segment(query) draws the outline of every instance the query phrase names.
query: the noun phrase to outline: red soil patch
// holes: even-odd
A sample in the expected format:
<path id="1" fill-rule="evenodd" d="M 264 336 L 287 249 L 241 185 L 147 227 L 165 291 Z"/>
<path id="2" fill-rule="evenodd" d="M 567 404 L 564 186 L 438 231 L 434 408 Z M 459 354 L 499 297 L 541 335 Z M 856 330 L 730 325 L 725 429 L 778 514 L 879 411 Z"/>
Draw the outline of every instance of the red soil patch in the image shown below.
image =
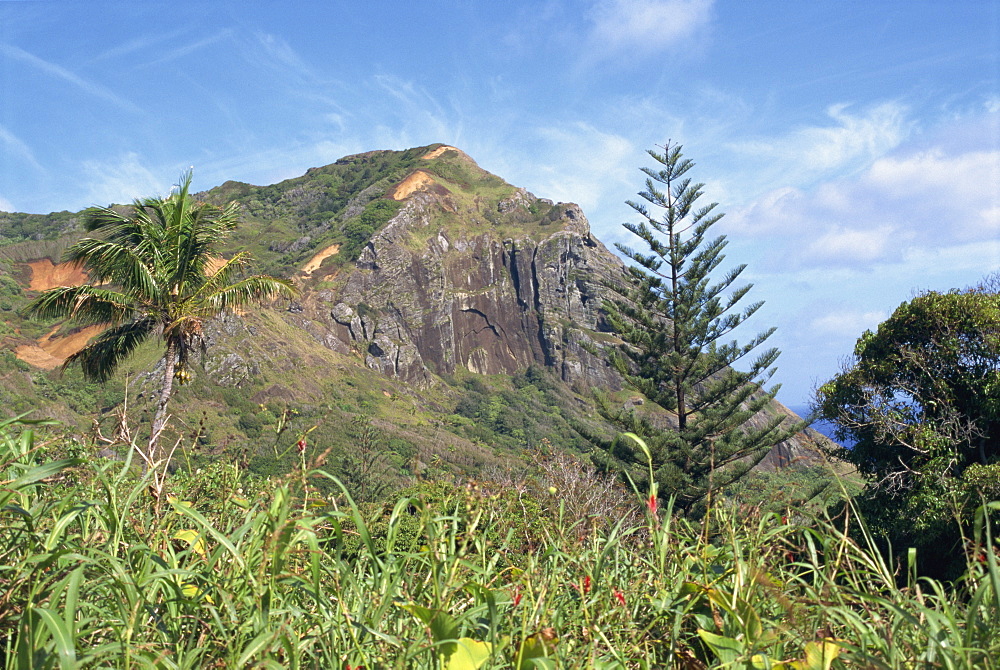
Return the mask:
<path id="1" fill-rule="evenodd" d="M 88 282 L 88 277 L 79 265 L 68 263 L 55 264 L 47 258 L 27 263 L 32 272 L 29 289 L 42 291 L 65 286 L 78 286 Z"/>
<path id="2" fill-rule="evenodd" d="M 421 170 L 417 170 L 411 174 L 399 184 L 395 188 L 390 195 L 391 198 L 398 201 L 402 200 L 418 190 L 423 190 L 435 183 L 435 181 L 431 175 Z"/>
<path id="3" fill-rule="evenodd" d="M 14 353 L 21 360 L 39 368 L 50 370 L 62 365 L 68 357 L 78 352 L 84 348 L 91 338 L 99 334 L 104 329 L 100 326 L 92 326 L 73 330 L 61 337 L 54 337 L 59 328 L 58 325 L 44 336 L 38 339 L 36 343 L 22 345 L 16 348 Z"/>
<path id="4" fill-rule="evenodd" d="M 302 272 L 308 275 L 312 275 L 313 272 L 319 268 L 326 259 L 338 253 L 340 248 L 340 244 L 333 244 L 318 253 L 302 268 Z"/>

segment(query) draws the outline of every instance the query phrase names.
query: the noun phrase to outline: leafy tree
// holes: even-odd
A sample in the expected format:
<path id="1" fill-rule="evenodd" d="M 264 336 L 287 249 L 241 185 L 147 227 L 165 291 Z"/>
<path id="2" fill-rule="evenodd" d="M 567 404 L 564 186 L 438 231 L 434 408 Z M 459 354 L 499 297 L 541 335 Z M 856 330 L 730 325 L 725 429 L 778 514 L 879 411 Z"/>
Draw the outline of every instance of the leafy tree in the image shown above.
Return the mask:
<path id="1" fill-rule="evenodd" d="M 934 547 L 932 554 L 944 559 L 957 554 L 940 549 L 962 541 L 954 522 L 956 512 L 967 521 L 982 496 L 1000 497 L 1000 295 L 986 284 L 976 289 L 945 293 L 927 292 L 903 304 L 874 332 L 866 331 L 857 342 L 852 360 L 841 373 L 818 389 L 817 404 L 822 417 L 836 424 L 837 438 L 854 446 L 837 450 L 835 455 L 856 465 L 868 483 L 858 502 L 872 526 L 899 547 Z M 934 560 L 929 569 L 948 569 L 941 561 Z"/>
<path id="2" fill-rule="evenodd" d="M 240 216 L 237 204 L 221 207 L 194 201 L 189 191 L 192 176 L 190 171 L 182 175 L 177 189 L 168 196 L 136 200 L 126 213 L 111 207 L 93 208 L 86 213 L 85 230 L 98 236 L 84 238 L 65 251 L 64 262 L 79 264 L 92 280 L 88 285 L 55 288 L 41 294 L 28 307 L 29 312 L 43 318 L 71 317 L 84 324 L 107 327 L 96 339 L 66 361 L 65 365 L 79 363 L 86 377 L 104 382 L 145 339 L 159 337 L 165 345 L 164 370 L 146 454 L 152 464 L 164 458 L 157 444 L 167 420 L 167 409 L 175 378 L 183 382 L 188 374 L 186 368 L 191 350 L 201 342 L 203 323 L 221 312 L 274 296 L 294 293 L 290 282 L 263 275 L 244 276 L 252 258 L 244 251 L 225 261 L 212 252 L 236 227 Z"/>
<path id="3" fill-rule="evenodd" d="M 725 339 L 763 305 L 759 302 L 737 308 L 752 286 L 733 286 L 746 265 L 735 266 L 716 282 L 712 275 L 724 259 L 725 235 L 707 241 L 708 231 L 723 215 L 714 211 L 717 204 L 695 209 L 703 187 L 686 176 L 694 163 L 682 157 L 681 146 L 668 144 L 661 153 L 651 149 L 648 153 L 659 165 L 658 169 L 644 168 L 646 189 L 638 194 L 645 202 L 627 202 L 643 219 L 638 223 L 624 223 L 624 227 L 642 240 L 651 253 L 644 253 L 619 244 L 617 249 L 634 262 L 625 269 L 623 281 L 612 286 L 614 297 L 605 304 L 609 322 L 623 343 L 611 352 L 611 361 L 629 386 L 672 415 L 673 427 L 630 409 L 616 409 L 601 395 L 602 414 L 620 428 L 640 435 L 649 447 L 653 474 L 660 498 L 675 497 L 678 508 L 687 511 L 713 491 L 737 481 L 774 446 L 801 429 L 801 425 L 788 425 L 783 416 L 770 416 L 766 409 L 778 390 L 761 388 L 773 374 L 778 349 L 766 349 L 751 360 L 745 372 L 732 367 L 745 359 L 775 331 L 769 328 L 742 345 Z M 604 451 L 595 454 L 595 462 L 603 468 L 629 468 L 641 480 L 648 458 L 630 439 L 603 442 Z"/>

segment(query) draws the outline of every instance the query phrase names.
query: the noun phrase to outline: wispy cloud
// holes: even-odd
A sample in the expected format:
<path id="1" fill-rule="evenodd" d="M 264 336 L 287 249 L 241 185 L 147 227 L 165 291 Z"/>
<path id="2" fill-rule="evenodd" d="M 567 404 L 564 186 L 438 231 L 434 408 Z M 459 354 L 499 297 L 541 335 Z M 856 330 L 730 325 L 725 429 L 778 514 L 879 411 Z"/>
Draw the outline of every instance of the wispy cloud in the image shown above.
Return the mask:
<path id="1" fill-rule="evenodd" d="M 383 124 L 375 129 L 379 141 L 388 142 L 388 146 L 398 147 L 439 141 L 462 146 L 464 134 L 463 113 L 453 106 L 444 104 L 427 90 L 412 81 L 388 75 L 377 75 L 374 80 L 381 93 L 391 97 L 386 106 L 394 109 L 392 127 Z"/>
<path id="2" fill-rule="evenodd" d="M 830 176 L 859 170 L 900 145 L 914 131 L 915 125 L 908 117 L 907 108 L 898 102 L 885 102 L 860 112 L 853 112 L 848 104 L 831 105 L 827 110 L 828 124 L 797 128 L 784 135 L 773 137 L 761 137 L 729 143 L 728 148 L 735 153 L 740 163 L 748 168 L 745 174 L 751 175 L 743 187 L 733 186 L 732 191 L 769 189 L 788 186 L 805 187 Z"/>
<path id="3" fill-rule="evenodd" d="M 206 47 L 229 38 L 233 31 L 230 29 L 224 29 L 212 35 L 188 44 L 177 47 L 164 53 L 158 58 L 147 63 L 141 64 L 144 66 L 153 66 L 173 61 L 198 51 Z"/>
<path id="4" fill-rule="evenodd" d="M 290 96 L 316 104 L 324 110 L 317 113 L 342 129 L 352 114 L 341 103 L 335 93 L 339 89 L 343 89 L 345 85 L 301 57 L 298 53 L 287 41 L 270 33 L 257 31 L 248 47 L 247 56 L 251 63 L 275 75 Z"/>
<path id="5" fill-rule="evenodd" d="M 14 212 L 15 210 L 14 206 L 9 201 L 2 197 L 0 197 L 0 211 L 5 212 Z"/>
<path id="6" fill-rule="evenodd" d="M 524 176 L 541 197 L 580 204 L 585 211 L 592 211 L 608 192 L 614 192 L 635 180 L 632 161 L 637 151 L 633 143 L 621 135 L 601 130 L 581 121 L 555 126 L 546 126 L 535 129 L 534 134 L 538 139 L 537 152 L 531 173 Z"/>
<path id="7" fill-rule="evenodd" d="M 602 50 L 616 53 L 627 50 L 647 54 L 659 51 L 689 39 L 709 24 L 711 17 L 713 0 L 601 0 L 595 4 L 590 13 L 592 24 L 592 41 Z"/>
<path id="8" fill-rule="evenodd" d="M 176 30 L 169 32 L 146 32 L 125 42 L 107 49 L 91 58 L 88 62 L 93 63 L 111 59 L 117 59 L 138 52 L 150 52 L 160 44 L 174 42 L 183 35 L 183 31 Z"/>
<path id="9" fill-rule="evenodd" d="M 0 43 L 0 53 L 29 65 L 45 73 L 75 86 L 90 95 L 107 101 L 122 109 L 133 112 L 140 112 L 140 108 L 130 101 L 119 96 L 110 90 L 98 84 L 86 80 L 64 67 L 44 60 L 18 47 Z"/>
<path id="10" fill-rule="evenodd" d="M 137 153 L 129 152 L 113 160 L 87 161 L 83 163 L 83 173 L 87 179 L 85 191 L 90 204 L 99 205 L 128 203 L 137 198 L 158 195 L 166 195 L 170 186 L 165 184 L 165 176 L 155 174 L 145 166 Z"/>
<path id="11" fill-rule="evenodd" d="M 30 147 L 24 142 L 0 124 L 0 143 L 6 146 L 8 152 L 37 170 L 41 171 L 42 167 L 35 157 Z"/>

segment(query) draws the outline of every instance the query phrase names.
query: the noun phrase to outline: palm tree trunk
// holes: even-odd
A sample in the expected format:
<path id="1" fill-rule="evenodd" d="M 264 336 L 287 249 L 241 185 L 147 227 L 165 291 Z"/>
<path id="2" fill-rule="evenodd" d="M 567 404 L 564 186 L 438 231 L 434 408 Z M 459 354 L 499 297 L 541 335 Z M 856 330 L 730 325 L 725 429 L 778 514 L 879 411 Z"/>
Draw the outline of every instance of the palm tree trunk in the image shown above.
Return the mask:
<path id="1" fill-rule="evenodd" d="M 167 348 L 164 359 L 165 363 L 164 375 L 156 410 L 153 420 L 147 450 L 147 456 L 154 465 L 161 457 L 161 451 L 158 444 L 160 436 L 166 425 L 167 417 L 166 409 L 171 396 L 177 355 L 177 346 L 171 337 L 167 342 Z"/>

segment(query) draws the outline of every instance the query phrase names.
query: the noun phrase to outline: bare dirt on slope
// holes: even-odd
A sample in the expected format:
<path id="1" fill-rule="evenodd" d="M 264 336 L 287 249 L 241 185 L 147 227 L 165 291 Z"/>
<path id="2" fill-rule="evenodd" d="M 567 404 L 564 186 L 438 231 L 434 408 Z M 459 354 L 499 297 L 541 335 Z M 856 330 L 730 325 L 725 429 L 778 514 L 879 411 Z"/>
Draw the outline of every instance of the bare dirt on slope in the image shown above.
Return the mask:
<path id="1" fill-rule="evenodd" d="M 429 152 L 422 157 L 422 159 L 427 160 L 431 160 L 440 156 L 447 151 L 455 151 L 459 153 L 464 153 L 455 147 L 446 145 L 438 148 Z"/>
<path id="2" fill-rule="evenodd" d="M 310 259 L 302 269 L 302 272 L 308 276 L 310 276 L 318 269 L 326 259 L 338 253 L 340 248 L 340 244 L 333 244 L 320 251 L 311 259 Z"/>
<path id="3" fill-rule="evenodd" d="M 421 170 L 417 170 L 411 174 L 395 187 L 389 197 L 395 200 L 400 201 L 420 190 L 425 190 L 436 183 L 432 176 L 428 173 Z"/>
<path id="4" fill-rule="evenodd" d="M 78 352 L 85 347 L 91 338 L 99 334 L 104 329 L 100 326 L 92 326 L 74 329 L 61 336 L 56 337 L 59 325 L 34 343 L 18 346 L 14 352 L 19 359 L 36 367 L 47 370 L 51 370 L 62 365 L 68 357 Z"/>
<path id="5" fill-rule="evenodd" d="M 88 282 L 88 277 L 80 266 L 70 263 L 54 264 L 50 259 L 46 258 L 27 263 L 32 272 L 29 289 L 41 291 L 64 286 L 78 286 Z"/>

